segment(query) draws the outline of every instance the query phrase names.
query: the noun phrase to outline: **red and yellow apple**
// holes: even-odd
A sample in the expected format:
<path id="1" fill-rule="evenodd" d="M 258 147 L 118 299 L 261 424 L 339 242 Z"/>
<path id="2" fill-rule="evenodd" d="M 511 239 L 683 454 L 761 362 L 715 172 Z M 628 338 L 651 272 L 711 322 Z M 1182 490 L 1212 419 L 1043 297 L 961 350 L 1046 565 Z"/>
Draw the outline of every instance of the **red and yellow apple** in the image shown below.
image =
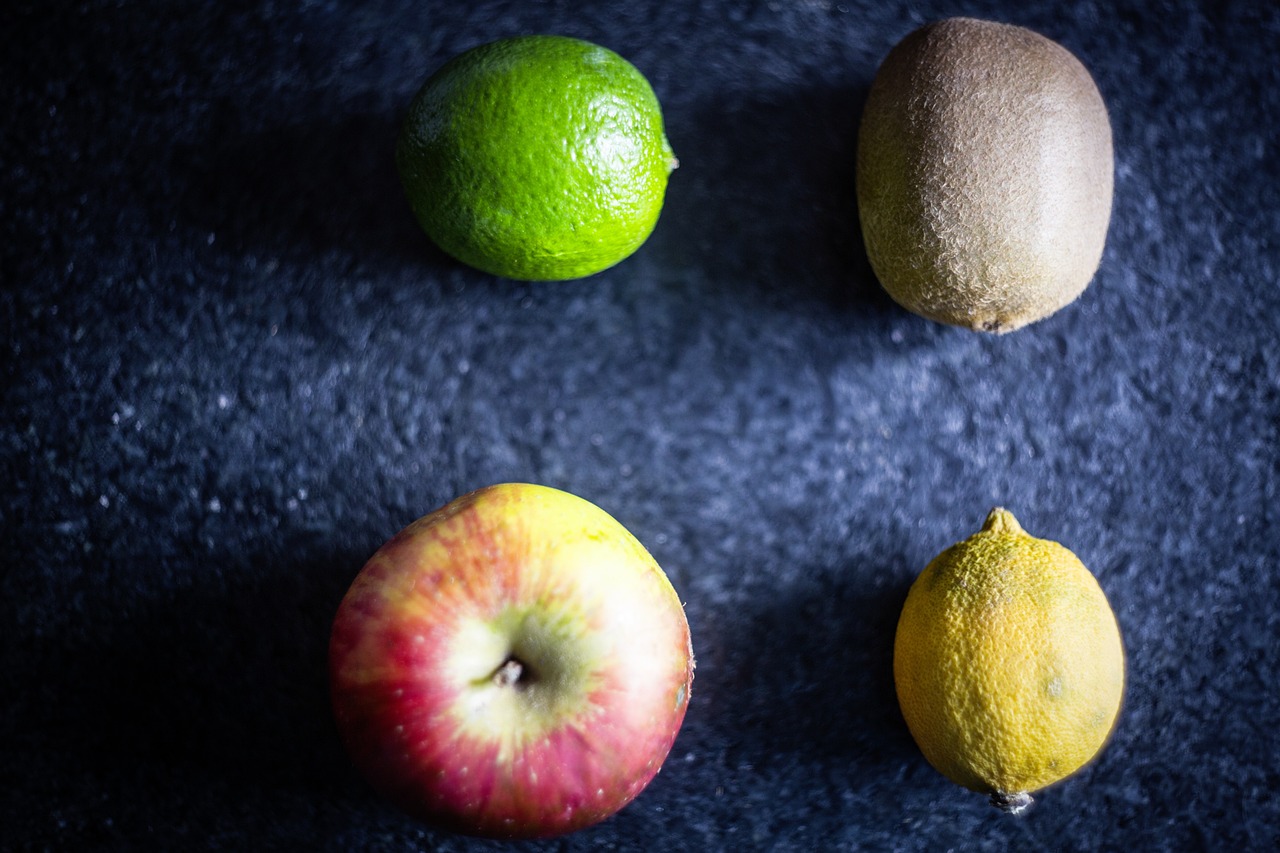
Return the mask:
<path id="1" fill-rule="evenodd" d="M 530 484 L 501 484 L 473 492 L 416 521 L 381 547 L 359 573 L 337 610 L 330 641 L 331 696 L 338 728 L 353 763 L 378 791 L 403 810 L 435 826 L 464 834 L 508 838 L 546 837 L 574 831 L 607 818 L 634 799 L 658 771 L 673 744 L 688 706 L 694 663 L 689 629 L 678 594 L 651 555 L 621 524 L 592 503 L 562 491 Z"/>

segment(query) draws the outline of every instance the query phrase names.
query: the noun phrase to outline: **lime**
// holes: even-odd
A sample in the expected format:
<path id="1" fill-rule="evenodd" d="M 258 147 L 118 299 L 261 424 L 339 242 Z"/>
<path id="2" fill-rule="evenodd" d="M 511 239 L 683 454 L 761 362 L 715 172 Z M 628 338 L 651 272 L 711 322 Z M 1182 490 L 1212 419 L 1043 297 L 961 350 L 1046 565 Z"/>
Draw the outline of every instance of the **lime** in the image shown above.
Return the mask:
<path id="1" fill-rule="evenodd" d="M 665 134 L 659 102 L 648 82 L 636 68 L 614 52 L 589 42 L 561 36 L 537 35 L 504 39 L 471 49 L 453 58 L 426 81 L 409 108 L 396 150 L 398 171 L 415 216 L 428 236 L 445 251 L 468 265 L 503 277 L 531 280 L 563 280 L 594 274 L 628 257 L 649 237 L 659 217 L 669 174 L 678 165 Z"/>

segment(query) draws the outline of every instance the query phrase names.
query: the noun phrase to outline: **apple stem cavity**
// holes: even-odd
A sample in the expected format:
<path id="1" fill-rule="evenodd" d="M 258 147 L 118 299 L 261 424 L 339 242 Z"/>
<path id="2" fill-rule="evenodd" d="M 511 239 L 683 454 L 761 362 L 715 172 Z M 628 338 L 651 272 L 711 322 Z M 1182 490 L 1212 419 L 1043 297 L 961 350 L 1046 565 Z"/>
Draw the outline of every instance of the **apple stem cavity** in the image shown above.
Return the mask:
<path id="1" fill-rule="evenodd" d="M 528 681 L 529 676 L 523 663 L 513 657 L 507 659 L 495 672 L 492 677 L 494 683 L 500 687 L 512 687 Z"/>

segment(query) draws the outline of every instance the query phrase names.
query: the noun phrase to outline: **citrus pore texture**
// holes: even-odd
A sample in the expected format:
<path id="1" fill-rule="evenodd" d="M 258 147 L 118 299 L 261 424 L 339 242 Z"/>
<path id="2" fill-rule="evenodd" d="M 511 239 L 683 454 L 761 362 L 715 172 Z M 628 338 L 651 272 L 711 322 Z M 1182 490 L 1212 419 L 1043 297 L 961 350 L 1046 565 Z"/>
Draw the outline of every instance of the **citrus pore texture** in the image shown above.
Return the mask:
<path id="1" fill-rule="evenodd" d="M 1009 512 L 996 508 L 980 532 L 938 555 L 913 584 L 901 614 L 895 642 L 894 673 L 900 704 L 910 730 L 928 761 L 955 783 L 995 796 L 1034 792 L 1077 771 L 1103 747 L 1119 712 L 1124 687 L 1124 656 L 1117 623 L 1102 590 L 1089 570 L 1064 546 L 1027 535 Z"/>
<path id="2" fill-rule="evenodd" d="M 467 264 L 497 275 L 529 281 L 580 278 L 611 266 L 633 253 L 650 235 L 660 213 L 668 177 L 676 162 L 664 131 L 659 102 L 643 74 L 616 53 L 584 41 L 558 36 L 524 36 L 490 43 L 458 55 L 431 77 L 412 100 L 397 146 L 397 165 L 410 203 L 423 229 L 442 249 Z"/>

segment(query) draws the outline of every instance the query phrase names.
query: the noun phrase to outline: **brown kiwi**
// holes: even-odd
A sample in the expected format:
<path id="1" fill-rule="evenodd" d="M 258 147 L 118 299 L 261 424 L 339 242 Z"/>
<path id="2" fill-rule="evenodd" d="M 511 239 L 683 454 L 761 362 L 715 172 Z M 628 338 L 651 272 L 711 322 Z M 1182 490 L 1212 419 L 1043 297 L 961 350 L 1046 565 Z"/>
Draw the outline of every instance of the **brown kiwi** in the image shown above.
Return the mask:
<path id="1" fill-rule="evenodd" d="M 885 290 L 906 309 L 936 321 L 991 332 L 1007 332 L 1050 315 L 1076 299 L 1088 285 L 1100 263 L 1111 211 L 1114 167 L 1111 130 L 1105 104 L 1090 74 L 1068 49 L 1023 27 L 956 17 L 929 24 L 908 35 L 886 56 L 871 87 L 860 126 L 857 160 L 857 195 L 863 235 L 871 265 Z"/>

